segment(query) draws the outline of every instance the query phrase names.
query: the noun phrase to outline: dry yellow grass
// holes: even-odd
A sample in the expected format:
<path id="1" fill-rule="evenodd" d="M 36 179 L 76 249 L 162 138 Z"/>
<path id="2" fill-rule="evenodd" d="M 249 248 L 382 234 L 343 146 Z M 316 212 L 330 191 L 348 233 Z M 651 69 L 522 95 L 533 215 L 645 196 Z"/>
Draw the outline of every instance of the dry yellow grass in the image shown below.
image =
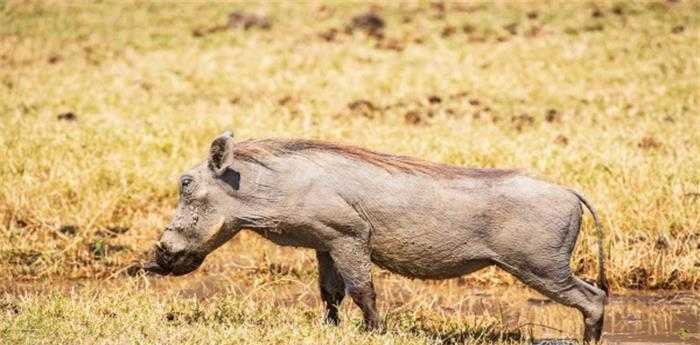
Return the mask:
<path id="1" fill-rule="evenodd" d="M 19 284 L 0 293 L 0 344 L 268 344 L 427 344 L 532 344 L 531 339 L 569 339 L 580 337 L 582 322 L 577 312 L 519 288 L 470 289 L 456 281 L 434 284 L 414 283 L 398 276 L 383 276 L 377 290 L 381 297 L 378 302 L 387 323 L 387 333 L 369 334 L 361 331 L 361 311 L 348 300 L 341 307 L 342 324 L 338 327 L 322 326 L 321 321 L 322 304 L 316 289 L 315 278 L 302 272 L 264 271 L 240 268 L 234 271 L 198 272 L 188 276 L 157 279 L 129 278 L 116 280 L 57 283 L 51 282 Z M 698 337 L 698 293 L 671 293 L 660 295 L 613 297 L 606 310 L 605 343 L 693 343 Z"/>
<path id="2" fill-rule="evenodd" d="M 609 274 L 613 288 L 697 288 L 699 279 L 698 228 L 700 221 L 700 91 L 700 5 L 697 1 L 624 3 L 540 2 L 504 2 L 441 6 L 425 3 L 396 5 L 296 4 L 181 4 L 130 2 L 81 3 L 9 1 L 0 7 L 0 276 L 8 280 L 115 277 L 144 253 L 169 219 L 177 198 L 175 181 L 179 173 L 204 158 L 210 139 L 229 128 L 240 138 L 283 136 L 325 139 L 452 164 L 491 167 L 515 167 L 579 189 L 593 202 L 604 221 Z M 204 268 L 226 267 L 233 271 L 241 261 L 263 269 L 276 267 L 313 273 L 313 256 L 304 251 L 277 248 L 251 236 L 241 236 L 209 258 Z M 573 264 L 579 274 L 595 276 L 595 237 L 587 216 Z M 387 22 L 382 39 L 357 30 L 350 34 L 343 30 L 353 16 L 372 8 Z M 237 9 L 270 17 L 271 28 L 209 30 L 226 23 L 228 13 Z M 476 284 L 513 283 L 513 279 L 494 270 L 487 270 L 462 280 Z"/>
<path id="3" fill-rule="evenodd" d="M 81 344 L 252 344 L 430 344 L 527 344 L 529 325 L 516 325 L 520 318 L 511 314 L 506 321 L 500 311 L 488 311 L 477 319 L 437 306 L 424 298 L 421 302 L 408 300 L 402 308 L 395 308 L 386 318 L 390 331 L 384 334 L 368 334 L 361 331 L 361 316 L 357 309 L 347 304 L 341 314 L 344 321 L 339 327 L 323 326 L 320 321 L 320 302 L 317 296 L 298 293 L 309 288 L 306 283 L 287 279 L 264 282 L 256 281 L 242 293 L 230 287 L 211 297 L 204 299 L 175 293 L 175 286 L 169 284 L 165 290 L 150 287 L 142 282 L 133 279 L 117 287 L 107 284 L 91 284 L 68 291 L 43 294 L 30 293 L 19 297 L 0 297 L 0 342 L 11 344 L 54 344 L 58 343 Z M 553 325 L 566 329 L 566 334 L 577 333 L 578 320 L 559 320 Z M 469 294 L 451 295 L 450 301 L 463 301 Z M 544 320 L 567 314 L 556 310 Z M 461 304 L 458 309 L 468 309 Z"/>

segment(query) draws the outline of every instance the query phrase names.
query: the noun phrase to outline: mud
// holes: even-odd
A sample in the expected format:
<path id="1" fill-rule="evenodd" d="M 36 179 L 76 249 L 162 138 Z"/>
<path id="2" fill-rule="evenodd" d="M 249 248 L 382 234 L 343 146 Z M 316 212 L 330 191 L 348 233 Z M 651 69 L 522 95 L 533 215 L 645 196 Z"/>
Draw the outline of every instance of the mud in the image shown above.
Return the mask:
<path id="1" fill-rule="evenodd" d="M 421 310 L 452 318 L 461 317 L 471 323 L 477 317 L 497 319 L 507 330 L 533 336 L 535 344 L 571 344 L 581 331 L 580 316 L 577 311 L 560 305 L 524 287 L 505 287 L 485 290 L 465 287 L 457 279 L 440 283 L 412 281 L 392 275 L 379 274 L 377 278 L 378 300 L 382 314 L 390 317 L 401 312 Z M 605 328 L 603 338 L 607 344 L 697 344 L 700 340 L 700 294 L 696 291 L 632 291 L 612 295 L 607 303 Z M 234 268 L 235 274 L 220 272 L 198 272 L 187 277 L 137 278 L 138 284 L 157 293 L 165 292 L 177 294 L 185 298 L 196 298 L 203 302 L 218 294 L 233 294 L 272 302 L 280 306 L 300 304 L 318 312 L 320 318 L 321 306 L 315 279 L 304 272 L 297 274 L 285 274 L 275 267 L 241 267 Z M 115 279 L 106 281 L 27 283 L 0 287 L 0 294 L 16 294 L 39 293 L 49 290 L 75 291 L 82 289 L 119 289 L 125 281 Z M 343 301 L 343 309 L 348 310 L 356 309 L 349 300 Z"/>

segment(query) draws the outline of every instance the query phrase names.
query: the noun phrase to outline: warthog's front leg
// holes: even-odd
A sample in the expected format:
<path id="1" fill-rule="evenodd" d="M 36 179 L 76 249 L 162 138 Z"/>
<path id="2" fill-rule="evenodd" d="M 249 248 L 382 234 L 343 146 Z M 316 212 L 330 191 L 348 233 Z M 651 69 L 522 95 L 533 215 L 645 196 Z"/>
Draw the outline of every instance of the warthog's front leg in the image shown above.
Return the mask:
<path id="1" fill-rule="evenodd" d="M 330 254 L 338 272 L 342 277 L 348 292 L 355 303 L 359 306 L 363 313 L 364 321 L 365 330 L 378 330 L 382 328 L 381 322 L 376 309 L 376 296 L 372 282 L 371 271 L 371 263 L 369 251 L 366 245 L 361 244 L 350 238 L 351 239 L 341 239 L 335 243 L 331 248 Z"/>
<path id="2" fill-rule="evenodd" d="M 318 260 L 319 276 L 319 285 L 322 299 L 325 304 L 325 314 L 324 321 L 329 324 L 337 325 L 339 323 L 338 308 L 345 295 L 345 286 L 343 279 L 337 271 L 333 262 L 333 260 L 328 252 L 323 252 L 317 251 L 316 254 Z"/>

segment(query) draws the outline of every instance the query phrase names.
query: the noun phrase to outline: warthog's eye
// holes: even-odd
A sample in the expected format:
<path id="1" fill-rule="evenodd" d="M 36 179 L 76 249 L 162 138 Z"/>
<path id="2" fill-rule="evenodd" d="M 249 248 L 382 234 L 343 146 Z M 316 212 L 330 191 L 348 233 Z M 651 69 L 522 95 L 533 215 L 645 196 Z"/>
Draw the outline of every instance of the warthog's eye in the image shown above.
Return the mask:
<path id="1" fill-rule="evenodd" d="M 181 185 L 181 191 L 184 193 L 188 192 L 189 187 L 193 184 L 193 179 L 189 177 L 185 177 L 180 180 Z"/>

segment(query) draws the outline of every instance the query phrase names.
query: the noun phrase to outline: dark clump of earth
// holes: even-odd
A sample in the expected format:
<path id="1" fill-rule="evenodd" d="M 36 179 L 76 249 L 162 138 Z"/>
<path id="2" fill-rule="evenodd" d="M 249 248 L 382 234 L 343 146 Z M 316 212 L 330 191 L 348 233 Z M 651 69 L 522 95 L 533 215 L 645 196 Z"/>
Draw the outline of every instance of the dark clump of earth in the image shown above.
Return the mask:
<path id="1" fill-rule="evenodd" d="M 71 112 L 65 112 L 57 115 L 57 119 L 59 120 L 66 121 L 75 121 L 77 120 L 77 116 L 75 113 Z"/>
<path id="2" fill-rule="evenodd" d="M 68 235 L 71 236 L 76 235 L 78 231 L 78 227 L 75 225 L 69 224 L 65 224 L 67 225 L 62 225 L 58 230 L 58 232 L 64 235 Z"/>
<path id="3" fill-rule="evenodd" d="M 62 59 L 63 58 L 59 55 L 51 55 L 47 60 L 48 63 L 51 64 L 55 64 L 61 61 Z"/>
<path id="4" fill-rule="evenodd" d="M 373 118 L 375 113 L 381 109 L 370 101 L 361 99 L 360 100 L 356 100 L 352 102 L 348 103 L 347 107 L 353 112 L 357 114 L 361 115 L 367 118 Z"/>
<path id="5" fill-rule="evenodd" d="M 554 139 L 554 143 L 563 146 L 567 146 L 569 142 L 568 138 L 565 136 L 560 134 Z"/>
<path id="6" fill-rule="evenodd" d="M 351 20 L 350 24 L 346 28 L 346 32 L 351 32 L 355 30 L 360 30 L 365 31 L 369 35 L 377 37 L 382 37 L 383 35 L 382 31 L 386 26 L 385 22 L 383 18 L 377 14 L 373 12 L 369 12 L 354 16 Z"/>
<path id="7" fill-rule="evenodd" d="M 548 109 L 545 116 L 545 120 L 550 123 L 554 122 L 558 122 L 560 120 L 560 116 L 559 112 L 555 109 Z"/>
<path id="8" fill-rule="evenodd" d="M 415 111 L 408 111 L 404 116 L 404 122 L 407 124 L 413 125 L 417 125 L 422 123 L 422 118 L 419 112 Z"/>
<path id="9" fill-rule="evenodd" d="M 683 33 L 681 32 L 685 31 L 685 27 L 683 25 L 680 25 L 673 27 L 671 31 L 672 33 L 676 34 Z"/>
<path id="10" fill-rule="evenodd" d="M 442 100 L 439 96 L 433 95 L 432 95 L 428 97 L 428 99 L 429 103 L 434 104 L 443 102 L 442 101 Z"/>

